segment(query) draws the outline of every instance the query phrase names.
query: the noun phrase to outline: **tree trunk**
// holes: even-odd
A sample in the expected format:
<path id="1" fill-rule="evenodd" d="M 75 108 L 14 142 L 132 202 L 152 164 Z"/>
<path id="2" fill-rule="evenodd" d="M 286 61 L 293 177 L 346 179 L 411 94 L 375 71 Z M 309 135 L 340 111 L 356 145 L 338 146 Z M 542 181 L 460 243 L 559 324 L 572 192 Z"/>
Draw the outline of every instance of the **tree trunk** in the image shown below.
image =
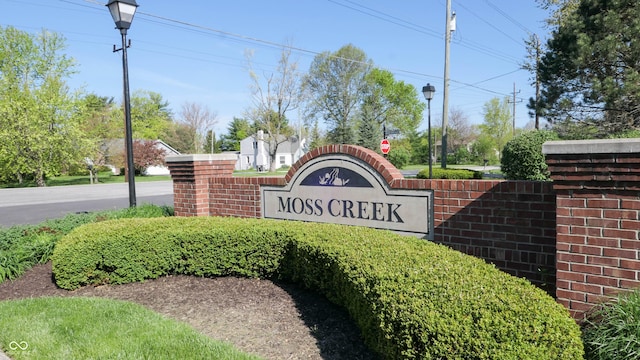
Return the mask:
<path id="1" fill-rule="evenodd" d="M 37 188 L 38 187 L 46 187 L 46 184 L 44 178 L 44 173 L 40 170 L 38 170 L 34 175 L 35 180 Z"/>
<path id="2" fill-rule="evenodd" d="M 270 154 L 270 160 L 269 172 L 275 172 L 276 170 L 276 154 L 274 153 L 272 154 Z"/>

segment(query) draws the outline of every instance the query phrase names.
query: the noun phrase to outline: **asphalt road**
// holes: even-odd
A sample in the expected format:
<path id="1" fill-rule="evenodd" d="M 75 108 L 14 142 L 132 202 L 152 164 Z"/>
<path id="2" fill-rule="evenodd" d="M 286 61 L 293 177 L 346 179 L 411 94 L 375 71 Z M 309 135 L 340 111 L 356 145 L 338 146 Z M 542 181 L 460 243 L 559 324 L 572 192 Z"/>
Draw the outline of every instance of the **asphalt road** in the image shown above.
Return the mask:
<path id="1" fill-rule="evenodd" d="M 34 188 L 0 189 L 0 227 L 8 227 L 13 225 L 36 224 L 48 219 L 53 219 L 62 217 L 69 213 L 84 212 L 125 208 L 129 206 L 128 191 L 128 183 L 108 184 L 86 185 Z M 136 193 L 137 205 L 148 203 L 159 205 L 168 205 L 173 206 L 173 185 L 171 181 L 161 181 L 157 182 L 136 182 Z M 468 168 L 481 171 L 485 170 L 500 169 L 497 167 L 469 166 Z M 403 171 L 404 176 L 411 177 L 416 175 L 418 171 Z"/>
<path id="2" fill-rule="evenodd" d="M 34 188 L 0 189 L 0 227 L 8 227 L 13 225 L 36 224 L 48 219 L 53 219 L 62 217 L 69 213 L 98 211 L 125 208 L 129 206 L 128 184 L 108 184 L 86 185 Z M 142 182 L 136 183 L 136 202 L 138 206 L 147 203 L 159 205 L 168 205 L 173 206 L 173 186 L 171 181 L 161 181 L 159 182 Z"/>

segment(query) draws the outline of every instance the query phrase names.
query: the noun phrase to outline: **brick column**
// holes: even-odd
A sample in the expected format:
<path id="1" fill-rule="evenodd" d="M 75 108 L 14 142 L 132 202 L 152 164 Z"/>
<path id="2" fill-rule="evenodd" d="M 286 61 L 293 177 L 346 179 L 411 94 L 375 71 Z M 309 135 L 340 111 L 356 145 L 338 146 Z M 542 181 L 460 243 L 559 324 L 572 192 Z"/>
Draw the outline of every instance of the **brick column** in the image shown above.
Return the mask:
<path id="1" fill-rule="evenodd" d="M 557 300 L 567 307 L 578 321 L 594 305 L 625 289 L 638 288 L 640 284 L 640 139 L 616 139 L 610 140 L 576 141 L 559 141 L 547 142 L 543 146 L 557 198 Z"/>
<path id="2" fill-rule="evenodd" d="M 176 216 L 210 216 L 209 185 L 209 178 L 219 176 L 232 176 L 237 158 L 236 154 L 198 154 L 196 155 L 188 155 L 172 156 L 166 157 L 165 161 L 170 171 L 173 182 L 174 194 L 174 210 Z"/>

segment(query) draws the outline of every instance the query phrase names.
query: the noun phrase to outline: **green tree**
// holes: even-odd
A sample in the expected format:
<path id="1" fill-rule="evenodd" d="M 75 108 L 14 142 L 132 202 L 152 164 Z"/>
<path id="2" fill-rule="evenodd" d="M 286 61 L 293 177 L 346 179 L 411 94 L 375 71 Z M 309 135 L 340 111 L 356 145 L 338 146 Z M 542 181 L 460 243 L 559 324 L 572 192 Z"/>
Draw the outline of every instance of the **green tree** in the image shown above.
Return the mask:
<path id="1" fill-rule="evenodd" d="M 328 126 L 327 138 L 329 142 L 349 144 L 353 144 L 356 140 L 354 130 L 357 110 L 362 101 L 362 95 L 366 90 L 367 85 L 365 78 L 371 67 L 371 61 L 367 59 L 366 54 L 360 49 L 350 44 L 344 46 L 334 53 L 324 52 L 316 56 L 304 81 L 304 86 L 309 97 L 307 111 L 310 119 L 322 119 Z"/>
<path id="2" fill-rule="evenodd" d="M 203 152 L 212 154 L 215 153 L 219 153 L 222 142 L 217 136 L 215 132 L 213 130 L 209 130 L 211 131 L 208 131 L 204 141 L 203 148 Z"/>
<path id="3" fill-rule="evenodd" d="M 498 155 L 498 159 L 500 159 L 503 148 L 506 144 L 513 136 L 512 115 L 507 98 L 503 99 L 501 102 L 499 98 L 494 98 L 485 104 L 483 112 L 484 122 L 480 126 L 481 134 L 491 139 L 494 145 L 494 149 Z"/>
<path id="4" fill-rule="evenodd" d="M 173 121 L 173 115 L 169 107 L 169 103 L 163 99 L 161 94 L 152 91 L 136 90 L 131 97 L 131 114 L 133 135 L 134 139 L 140 139 L 155 140 L 163 137 L 170 128 Z M 121 118 L 124 120 L 124 116 Z"/>
<path id="5" fill-rule="evenodd" d="M 45 186 L 45 177 L 59 173 L 63 168 L 82 163 L 89 145 L 83 135 L 81 129 L 82 116 L 79 111 L 79 95 L 71 92 L 65 81 L 75 70 L 75 63 L 63 53 L 65 42 L 63 37 L 55 33 L 46 31 L 33 35 L 10 27 L 0 28 L 0 171 L 5 177 L 22 181 L 26 175 L 31 176 L 38 186 Z"/>
<path id="6" fill-rule="evenodd" d="M 383 134 L 381 126 L 374 113 L 374 104 L 370 104 L 368 101 L 375 102 L 373 98 L 369 98 L 364 100 L 360 116 L 357 122 L 357 131 L 356 144 L 372 150 L 378 151 L 379 149 L 380 140 L 383 138 Z"/>
<path id="7" fill-rule="evenodd" d="M 563 14 L 562 21 L 558 22 L 548 43 L 548 48 L 542 58 L 540 65 L 540 74 L 543 104 L 548 114 L 556 123 L 568 121 L 596 126 L 599 130 L 597 137 L 602 137 L 640 127 L 640 113 L 637 108 L 640 101 L 640 67 L 638 63 L 640 44 L 636 39 L 640 36 L 640 3 L 636 1 L 620 0 L 582 0 L 573 10 Z"/>
<path id="8" fill-rule="evenodd" d="M 384 123 L 400 130 L 403 135 L 408 135 L 416 131 L 422 120 L 423 113 L 426 106 L 424 102 L 420 100 L 418 93 L 415 87 L 402 81 L 397 81 L 390 71 L 373 68 L 365 76 L 366 88 L 362 105 L 363 110 L 362 113 L 370 117 L 380 125 Z"/>
<path id="9" fill-rule="evenodd" d="M 485 162 L 489 164 L 495 164 L 499 163 L 498 154 L 497 156 L 495 141 L 491 136 L 484 133 L 481 133 L 471 146 L 471 157 L 474 163 L 482 164 Z"/>
<path id="10" fill-rule="evenodd" d="M 188 153 L 192 152 L 195 147 L 193 132 L 193 128 L 188 124 L 180 122 L 171 122 L 168 127 L 165 131 L 161 138 L 164 142 L 168 144 L 179 152 L 182 153 Z"/>
<path id="11" fill-rule="evenodd" d="M 84 97 L 80 103 L 82 107 L 83 119 L 81 128 L 91 145 L 91 147 L 86 155 L 87 162 L 91 165 L 89 168 L 92 182 L 98 183 L 98 173 L 99 167 L 109 164 L 109 155 L 115 152 L 110 148 L 114 142 L 110 140 L 122 137 L 123 127 L 123 123 L 111 115 L 114 107 L 114 102 L 113 98 L 107 97 L 102 97 L 95 94 L 89 94 Z"/>
<path id="12" fill-rule="evenodd" d="M 254 133 L 256 129 L 252 128 L 252 127 L 247 119 L 234 117 L 227 127 L 227 133 L 221 137 L 221 151 L 240 151 L 240 141 L 246 138 Z"/>
<path id="13" fill-rule="evenodd" d="M 320 129 L 319 125 L 317 120 L 315 120 L 311 129 L 309 132 L 309 149 L 311 150 L 322 146 L 327 144 L 326 139 L 321 130 Z"/>
<path id="14" fill-rule="evenodd" d="M 536 0 L 539 6 L 540 7 L 551 12 L 550 17 L 546 21 L 549 26 L 553 27 L 558 26 L 564 23 L 569 16 L 575 11 L 579 4 L 581 0 Z"/>

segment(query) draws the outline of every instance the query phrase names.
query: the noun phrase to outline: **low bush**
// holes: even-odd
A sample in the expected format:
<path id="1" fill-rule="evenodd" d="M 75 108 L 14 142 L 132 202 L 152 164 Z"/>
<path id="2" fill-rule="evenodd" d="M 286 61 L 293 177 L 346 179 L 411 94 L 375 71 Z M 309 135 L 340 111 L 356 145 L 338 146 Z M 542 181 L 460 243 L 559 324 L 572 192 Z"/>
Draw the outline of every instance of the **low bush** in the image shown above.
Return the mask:
<path id="1" fill-rule="evenodd" d="M 451 169 L 433 168 L 432 166 L 432 179 L 456 179 L 460 180 L 465 179 L 482 179 L 482 173 L 478 171 L 469 170 L 465 169 Z M 417 178 L 422 179 L 429 179 L 429 169 L 427 168 L 420 171 L 416 176 Z"/>
<path id="2" fill-rule="evenodd" d="M 544 142 L 558 139 L 557 134 L 551 131 L 545 130 L 534 130 L 525 132 L 510 140 L 504 147 L 501 162 L 501 169 L 506 178 L 512 180 L 550 180 L 550 176 L 546 162 L 545 157 L 542 153 L 542 146 Z"/>
<path id="3" fill-rule="evenodd" d="M 411 156 L 411 152 L 404 147 L 400 145 L 391 150 L 387 156 L 387 158 L 397 169 L 401 169 L 408 165 L 410 161 Z"/>
<path id="4" fill-rule="evenodd" d="M 12 280 L 19 276 L 36 264 L 48 262 L 53 252 L 54 246 L 59 239 L 80 225 L 103 220 L 136 217 L 173 216 L 173 208 L 163 206 L 143 205 L 135 208 L 88 213 L 71 214 L 59 219 L 49 220 L 36 225 L 19 225 L 6 228 L 0 228 L 0 284 L 7 279 Z"/>
<path id="5" fill-rule="evenodd" d="M 583 353 L 580 330 L 564 308 L 541 290 L 522 279 L 515 278 L 478 259 L 430 242 L 375 229 L 328 224 L 274 221 L 253 219 L 198 217 L 179 218 L 135 219 L 103 222 L 79 227 L 59 241 L 53 253 L 53 270 L 57 284 L 64 289 L 74 289 L 86 284 L 125 283 L 172 274 L 207 276 L 239 275 L 290 280 L 315 290 L 346 309 L 360 328 L 367 345 L 387 359 L 581 359 Z"/>
<path id="6" fill-rule="evenodd" d="M 636 359 L 640 358 L 640 289 L 617 297 L 613 302 L 602 304 L 594 308 L 583 325 L 584 340 L 587 359 L 609 360 Z"/>

